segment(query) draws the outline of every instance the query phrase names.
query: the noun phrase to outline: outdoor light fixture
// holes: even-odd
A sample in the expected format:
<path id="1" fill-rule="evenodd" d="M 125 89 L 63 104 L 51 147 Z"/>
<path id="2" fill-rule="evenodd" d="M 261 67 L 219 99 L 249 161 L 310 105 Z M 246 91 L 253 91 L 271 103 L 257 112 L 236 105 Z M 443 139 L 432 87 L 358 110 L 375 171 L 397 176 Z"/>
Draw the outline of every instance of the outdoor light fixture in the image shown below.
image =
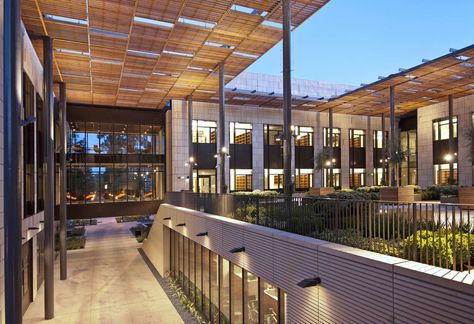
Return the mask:
<path id="1" fill-rule="evenodd" d="M 224 153 L 228 152 L 227 151 L 227 149 L 225 146 L 221 148 L 221 152 Z"/>
<path id="2" fill-rule="evenodd" d="M 202 232 L 195 235 L 199 237 L 205 236 L 208 236 L 208 232 L 206 231 L 207 232 Z"/>
<path id="3" fill-rule="evenodd" d="M 245 247 L 238 247 L 240 248 L 235 248 L 230 250 L 229 252 L 232 253 L 236 253 L 245 252 Z"/>
<path id="4" fill-rule="evenodd" d="M 327 165 L 325 166 L 330 166 L 331 164 L 332 163 L 328 160 L 328 162 L 327 160 L 325 164 Z"/>
<path id="5" fill-rule="evenodd" d="M 183 227 L 187 225 L 185 223 L 181 223 L 176 225 L 178 227 Z"/>
<path id="6" fill-rule="evenodd" d="M 164 218 L 162 219 L 164 220 L 171 220 L 171 217 L 166 217 Z"/>
<path id="7" fill-rule="evenodd" d="M 39 230 L 39 228 L 37 227 L 29 227 L 28 230 Z"/>
<path id="8" fill-rule="evenodd" d="M 449 162 L 453 160 L 453 156 L 452 155 L 448 153 L 448 155 L 447 153 L 444 157 L 444 160 Z"/>
<path id="9" fill-rule="evenodd" d="M 306 288 L 316 286 L 320 284 L 321 282 L 321 281 L 320 277 L 315 277 L 311 278 L 308 278 L 303 280 L 296 284 L 302 288 Z"/>

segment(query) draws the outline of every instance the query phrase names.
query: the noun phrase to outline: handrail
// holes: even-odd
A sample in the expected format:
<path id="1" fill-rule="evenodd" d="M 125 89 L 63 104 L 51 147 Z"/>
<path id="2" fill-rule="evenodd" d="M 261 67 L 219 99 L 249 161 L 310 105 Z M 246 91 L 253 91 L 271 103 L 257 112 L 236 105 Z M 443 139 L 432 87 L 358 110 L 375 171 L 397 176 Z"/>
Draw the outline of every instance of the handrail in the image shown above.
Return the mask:
<path id="1" fill-rule="evenodd" d="M 347 200 L 322 197 L 303 197 L 267 196 L 178 192 L 168 192 L 165 197 L 165 203 L 227 217 L 255 224 L 329 241 L 436 266 L 461 271 L 471 271 L 474 267 L 474 205 L 462 204 L 449 204 L 430 202 L 396 202 L 372 200 Z"/>

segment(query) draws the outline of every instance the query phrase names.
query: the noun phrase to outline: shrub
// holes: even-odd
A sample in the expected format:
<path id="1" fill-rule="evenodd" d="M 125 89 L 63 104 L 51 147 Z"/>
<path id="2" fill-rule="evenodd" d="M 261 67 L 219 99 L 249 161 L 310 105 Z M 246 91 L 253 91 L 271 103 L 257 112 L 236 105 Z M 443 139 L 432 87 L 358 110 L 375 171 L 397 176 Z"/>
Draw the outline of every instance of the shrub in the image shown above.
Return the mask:
<path id="1" fill-rule="evenodd" d="M 117 223 L 129 222 L 133 222 L 143 220 L 149 220 L 149 216 L 139 215 L 135 215 L 137 216 L 123 216 L 115 217 Z"/>
<path id="2" fill-rule="evenodd" d="M 236 195 L 243 195 L 260 196 L 276 196 L 280 194 L 279 192 L 275 191 L 267 190 L 263 191 L 256 189 L 258 190 L 250 191 L 244 191 L 234 192 L 231 194 Z"/>
<path id="3" fill-rule="evenodd" d="M 339 191 L 332 193 L 328 194 L 327 197 L 330 198 L 344 200 L 379 200 L 379 196 L 378 193 L 374 192 L 355 191 L 343 190 L 345 191 Z"/>
<path id="4" fill-rule="evenodd" d="M 380 189 L 384 187 L 385 186 L 367 186 L 363 187 L 360 187 L 356 189 L 356 190 L 360 192 L 373 193 L 371 192 L 377 193 L 381 190 Z"/>
<path id="5" fill-rule="evenodd" d="M 435 185 L 431 186 L 429 186 L 426 190 L 422 191 L 422 200 L 438 200 L 443 196 L 458 196 L 458 186 L 454 185 Z"/>
<path id="6" fill-rule="evenodd" d="M 138 224 L 138 225 L 131 227 L 130 230 L 132 233 L 136 238 L 139 243 L 141 243 L 147 238 L 149 231 L 149 227 L 142 224 Z"/>
<path id="7" fill-rule="evenodd" d="M 461 269 L 461 255 L 462 257 L 463 263 L 467 263 L 468 259 L 471 258 L 471 265 L 474 261 L 474 234 L 466 233 L 455 233 L 454 246 L 453 245 L 453 236 L 452 232 L 446 233 L 446 230 L 438 231 L 421 230 L 417 232 L 416 246 L 417 254 L 417 259 L 429 264 L 433 264 L 438 266 L 452 268 L 454 263 L 453 252 L 454 250 L 456 253 L 456 269 Z M 412 255 L 414 240 L 413 234 L 404 240 L 404 245 L 405 255 Z M 470 238 L 471 243 L 470 250 L 468 247 L 468 242 Z M 441 264 L 438 263 L 441 258 Z"/>

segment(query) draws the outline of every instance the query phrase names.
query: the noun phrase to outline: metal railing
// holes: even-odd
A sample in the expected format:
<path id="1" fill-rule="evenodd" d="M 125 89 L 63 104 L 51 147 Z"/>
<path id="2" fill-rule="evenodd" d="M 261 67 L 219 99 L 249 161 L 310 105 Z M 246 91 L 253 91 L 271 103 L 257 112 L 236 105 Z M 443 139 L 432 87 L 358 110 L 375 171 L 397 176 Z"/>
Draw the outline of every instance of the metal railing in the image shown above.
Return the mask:
<path id="1" fill-rule="evenodd" d="M 324 198 L 306 198 L 299 197 L 203 194 L 183 192 L 168 192 L 165 197 L 165 203 L 188 208 L 311 237 L 436 266 L 461 271 L 470 271 L 474 269 L 474 205 L 445 204 L 416 202 L 412 203 L 356 200 L 343 200 Z"/>

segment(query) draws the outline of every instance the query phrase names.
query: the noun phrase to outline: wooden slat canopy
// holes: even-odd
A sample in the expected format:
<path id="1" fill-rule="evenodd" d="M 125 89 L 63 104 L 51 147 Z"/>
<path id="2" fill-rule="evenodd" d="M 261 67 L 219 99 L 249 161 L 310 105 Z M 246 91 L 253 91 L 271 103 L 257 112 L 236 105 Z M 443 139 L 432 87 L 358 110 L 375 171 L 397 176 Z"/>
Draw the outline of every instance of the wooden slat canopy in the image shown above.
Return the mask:
<path id="1" fill-rule="evenodd" d="M 218 88 L 218 78 L 215 67 L 224 60 L 226 82 L 230 81 L 282 39 L 281 20 L 281 0 L 73 0 L 22 0 L 22 18 L 28 32 L 32 35 L 48 35 L 54 38 L 55 80 L 67 82 L 68 101 L 77 103 L 154 108 L 161 108 L 171 99 L 182 99 L 191 94 L 203 100 L 211 100 L 212 92 Z M 296 28 L 330 0 L 292 0 L 292 25 Z M 42 58 L 41 42 L 33 41 L 38 54 Z"/>
<path id="2" fill-rule="evenodd" d="M 448 54 L 433 60 L 427 61 L 415 67 L 398 72 L 371 84 L 366 85 L 334 98 L 330 98 L 327 102 L 320 102 L 312 109 L 320 111 L 332 108 L 334 113 L 352 114 L 369 116 L 389 112 L 390 98 L 390 87 L 394 85 L 395 93 L 396 115 L 403 115 L 418 108 L 430 105 L 439 102 L 447 101 L 449 95 L 458 98 L 474 94 L 474 44 L 459 50 L 453 50 Z"/>

